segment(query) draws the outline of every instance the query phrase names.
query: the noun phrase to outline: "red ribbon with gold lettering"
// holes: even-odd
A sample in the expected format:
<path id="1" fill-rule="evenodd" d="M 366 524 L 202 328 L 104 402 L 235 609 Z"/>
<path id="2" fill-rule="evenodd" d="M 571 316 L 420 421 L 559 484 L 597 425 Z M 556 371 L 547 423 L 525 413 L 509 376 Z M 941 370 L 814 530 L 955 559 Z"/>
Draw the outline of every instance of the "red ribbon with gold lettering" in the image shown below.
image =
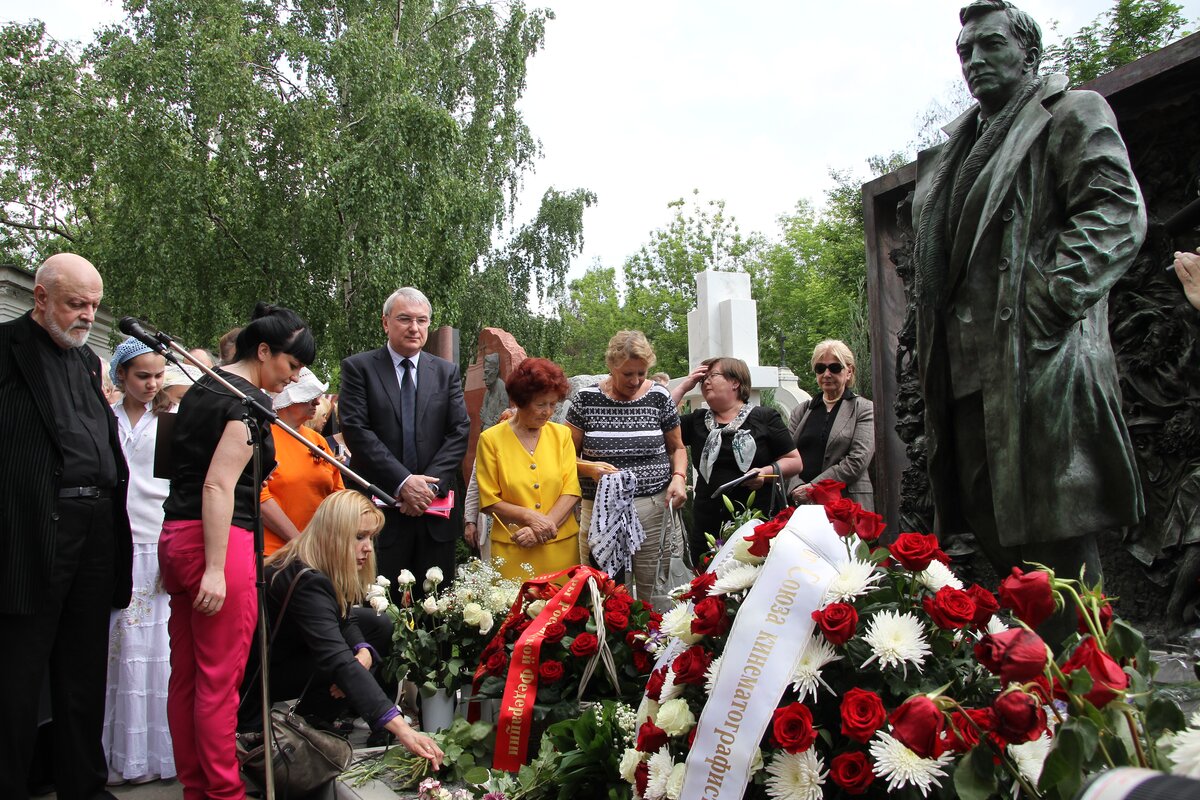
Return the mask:
<path id="1" fill-rule="evenodd" d="M 518 637 L 510 660 L 506 684 L 497 721 L 494 768 L 516 773 L 525 761 L 531 729 L 533 705 L 536 699 L 540 661 L 540 649 L 548 627 L 563 618 L 569 609 L 573 607 L 589 578 L 606 579 L 604 573 L 586 566 L 581 566 L 546 576 L 541 576 L 525 583 L 513 609 L 498 635 L 505 631 L 521 612 L 521 606 L 530 586 L 545 586 L 570 573 L 570 580 L 547 601 L 546 606 Z M 481 676 L 477 669 L 477 682 Z"/>

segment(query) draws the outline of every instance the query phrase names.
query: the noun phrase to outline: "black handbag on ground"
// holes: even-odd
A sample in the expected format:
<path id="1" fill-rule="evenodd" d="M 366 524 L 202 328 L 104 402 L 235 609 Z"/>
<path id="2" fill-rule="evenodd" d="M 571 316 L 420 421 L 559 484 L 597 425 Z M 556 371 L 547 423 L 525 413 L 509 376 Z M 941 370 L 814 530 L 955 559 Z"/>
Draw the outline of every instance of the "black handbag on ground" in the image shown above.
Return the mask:
<path id="1" fill-rule="evenodd" d="M 352 745 L 343 737 L 310 724 L 295 711 L 308 688 L 307 684 L 299 699 L 288 710 L 272 709 L 269 716 L 274 780 L 277 796 L 284 798 L 299 798 L 328 784 L 349 767 L 353 753 Z M 266 746 L 263 732 L 238 733 L 236 741 L 237 755 L 244 774 L 262 788 L 266 783 Z M 304 568 L 293 578 L 275 622 L 270 644 L 274 641 L 295 588 L 301 576 L 312 568 Z"/>

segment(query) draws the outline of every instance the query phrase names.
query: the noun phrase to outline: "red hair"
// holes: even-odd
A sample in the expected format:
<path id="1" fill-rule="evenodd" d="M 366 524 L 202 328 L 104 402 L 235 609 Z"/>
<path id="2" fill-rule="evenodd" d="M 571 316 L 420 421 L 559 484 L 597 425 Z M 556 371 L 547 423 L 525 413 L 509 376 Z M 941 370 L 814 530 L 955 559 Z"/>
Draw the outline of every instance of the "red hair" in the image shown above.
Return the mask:
<path id="1" fill-rule="evenodd" d="M 565 399 L 570 390 L 570 385 L 561 367 L 551 361 L 541 358 L 525 358 L 510 374 L 505 382 L 508 396 L 516 406 L 523 408 L 540 395 L 548 393 L 556 393 L 559 401 Z"/>

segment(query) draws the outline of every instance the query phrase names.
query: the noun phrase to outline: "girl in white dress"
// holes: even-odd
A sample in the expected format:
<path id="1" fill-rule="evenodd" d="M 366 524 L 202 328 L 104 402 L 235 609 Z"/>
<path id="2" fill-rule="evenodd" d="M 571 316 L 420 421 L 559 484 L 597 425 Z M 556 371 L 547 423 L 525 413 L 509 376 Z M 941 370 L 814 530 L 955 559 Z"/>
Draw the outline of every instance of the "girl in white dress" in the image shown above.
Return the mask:
<path id="1" fill-rule="evenodd" d="M 130 471 L 127 505 L 133 540 L 133 594 L 128 608 L 112 612 L 103 741 L 110 775 L 109 786 L 173 778 L 176 772 L 166 713 L 167 688 L 170 672 L 168 631 L 169 597 L 162 589 L 159 578 L 158 541 L 164 517 L 162 505 L 169 491 L 169 481 L 154 477 L 153 470 L 159 414 L 171 410 L 170 401 L 161 390 L 166 360 L 132 337 L 117 347 L 109 366 L 112 379 L 124 393 L 122 401 L 112 407 L 118 420 L 119 438 Z"/>

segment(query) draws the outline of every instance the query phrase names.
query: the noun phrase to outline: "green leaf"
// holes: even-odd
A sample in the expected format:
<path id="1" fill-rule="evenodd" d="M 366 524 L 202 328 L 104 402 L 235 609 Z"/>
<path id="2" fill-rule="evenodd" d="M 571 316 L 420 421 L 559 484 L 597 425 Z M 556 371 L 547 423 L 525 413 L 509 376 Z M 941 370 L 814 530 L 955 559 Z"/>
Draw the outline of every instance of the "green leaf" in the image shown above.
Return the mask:
<path id="1" fill-rule="evenodd" d="M 979 745 L 971 750 L 960 762 L 953 775 L 954 787 L 960 800 L 987 800 L 997 794 L 998 786 L 991 752 L 987 746 Z"/>
<path id="2" fill-rule="evenodd" d="M 1164 733 L 1178 731 L 1186 727 L 1186 719 L 1182 710 L 1176 701 L 1170 698 L 1162 696 L 1157 696 L 1150 701 L 1145 714 L 1145 723 L 1148 737 L 1152 740 L 1156 739 Z"/>
<path id="3" fill-rule="evenodd" d="M 1064 726 L 1056 733 L 1051 750 L 1046 759 L 1038 784 L 1039 790 L 1049 795 L 1053 793 L 1062 798 L 1073 798 L 1080 785 L 1084 763 L 1082 742 L 1077 729 Z"/>
<path id="4" fill-rule="evenodd" d="M 467 771 L 463 777 L 464 782 L 476 786 L 480 786 L 486 783 L 490 777 L 490 771 L 482 766 L 476 766 Z"/>

